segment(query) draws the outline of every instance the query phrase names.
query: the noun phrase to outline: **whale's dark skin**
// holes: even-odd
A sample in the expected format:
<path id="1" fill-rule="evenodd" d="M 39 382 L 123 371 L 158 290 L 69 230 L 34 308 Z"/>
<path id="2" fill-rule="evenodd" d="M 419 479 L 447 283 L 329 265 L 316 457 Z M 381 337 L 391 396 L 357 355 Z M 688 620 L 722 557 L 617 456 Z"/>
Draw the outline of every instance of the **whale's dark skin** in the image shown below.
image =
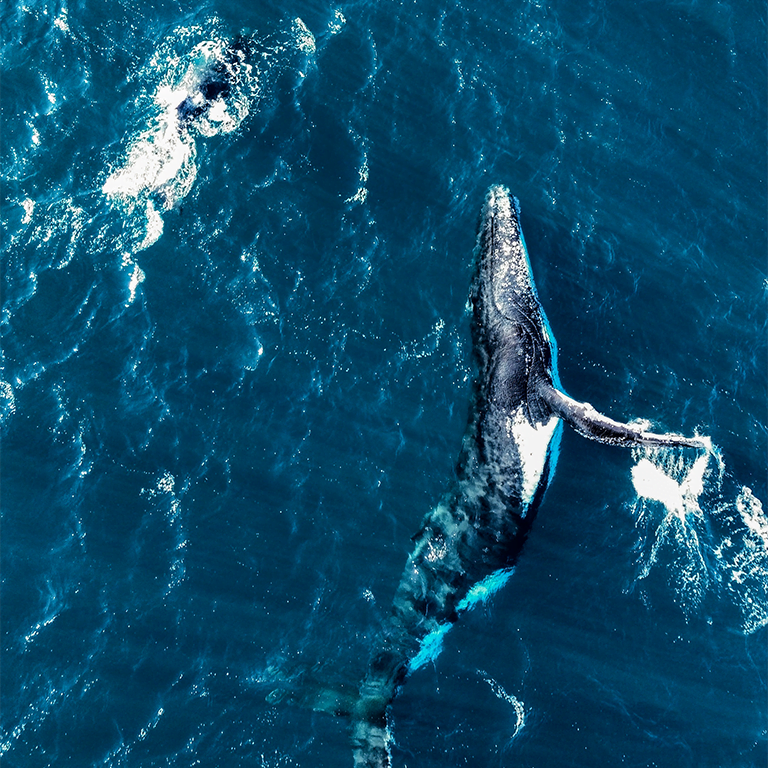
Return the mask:
<path id="1" fill-rule="evenodd" d="M 184 128 L 207 112 L 217 99 L 225 99 L 231 94 L 233 81 L 239 76 L 241 67 L 252 54 L 252 41 L 241 35 L 236 38 L 226 50 L 222 58 L 216 61 L 202 73 L 194 91 L 189 94 L 177 107 L 179 127 Z"/>
<path id="2" fill-rule="evenodd" d="M 426 637 L 454 623 L 473 584 L 513 564 L 520 552 L 554 467 L 561 419 L 588 438 L 615 445 L 680 446 L 707 449 L 706 439 L 647 432 L 643 423 L 625 424 L 606 418 L 588 404 L 575 401 L 561 391 L 557 371 L 555 345 L 537 295 L 520 226 L 519 205 L 506 189 L 496 186 L 489 190 L 482 214 L 471 293 L 473 311 L 472 334 L 476 370 L 469 421 L 458 463 L 456 482 L 424 520 L 393 601 L 392 611 L 357 697 L 350 710 L 355 767 L 382 768 L 391 765 L 386 713 Z"/>

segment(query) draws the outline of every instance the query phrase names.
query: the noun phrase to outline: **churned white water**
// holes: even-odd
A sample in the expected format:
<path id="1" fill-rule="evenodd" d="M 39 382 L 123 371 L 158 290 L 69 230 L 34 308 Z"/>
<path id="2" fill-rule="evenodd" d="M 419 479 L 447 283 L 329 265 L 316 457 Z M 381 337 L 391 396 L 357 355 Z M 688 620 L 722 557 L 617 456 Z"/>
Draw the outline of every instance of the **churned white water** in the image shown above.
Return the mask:
<path id="1" fill-rule="evenodd" d="M 684 610 L 689 613 L 700 609 L 708 593 L 720 594 L 737 606 L 742 613 L 742 629 L 749 634 L 768 624 L 768 520 L 760 502 L 749 488 L 744 486 L 732 498 L 724 488 L 725 465 L 718 451 L 706 451 L 691 461 L 690 452 L 668 449 L 655 450 L 636 449 L 631 475 L 637 498 L 634 509 L 637 528 L 641 535 L 638 579 L 644 579 L 656 568 L 667 568 L 669 582 Z"/>

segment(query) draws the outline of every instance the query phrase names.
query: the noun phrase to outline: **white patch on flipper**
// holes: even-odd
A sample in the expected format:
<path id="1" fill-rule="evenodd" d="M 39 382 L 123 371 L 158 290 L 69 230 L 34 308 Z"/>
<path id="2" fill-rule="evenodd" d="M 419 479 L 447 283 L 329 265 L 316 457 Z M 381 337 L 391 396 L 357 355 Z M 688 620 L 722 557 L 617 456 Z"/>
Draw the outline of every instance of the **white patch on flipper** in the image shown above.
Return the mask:
<path id="1" fill-rule="evenodd" d="M 552 416 L 549 421 L 537 427 L 531 425 L 525 415 L 523 408 L 519 408 L 508 421 L 508 434 L 513 438 L 518 449 L 522 479 L 521 497 L 524 505 L 530 505 L 541 480 L 549 449 L 550 444 L 559 423 L 559 417 Z"/>

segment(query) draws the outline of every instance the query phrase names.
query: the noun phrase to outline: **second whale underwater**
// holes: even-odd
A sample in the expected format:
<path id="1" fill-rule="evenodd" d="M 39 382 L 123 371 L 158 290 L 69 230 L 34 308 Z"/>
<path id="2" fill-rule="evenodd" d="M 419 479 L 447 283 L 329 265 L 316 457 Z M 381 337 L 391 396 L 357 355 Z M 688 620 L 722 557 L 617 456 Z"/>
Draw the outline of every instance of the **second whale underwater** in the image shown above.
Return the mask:
<path id="1" fill-rule="evenodd" d="M 360 689 L 348 692 L 302 681 L 298 690 L 275 690 L 267 697 L 271 702 L 287 699 L 313 709 L 349 717 L 354 764 L 358 768 L 388 768 L 391 764 L 391 736 L 387 721 L 387 711 L 408 674 L 437 653 L 442 637 L 464 609 L 505 583 L 520 552 L 554 470 L 563 420 L 580 434 L 603 443 L 625 446 L 685 447 L 711 451 L 710 438 L 650 433 L 647 422 L 621 423 L 604 416 L 587 403 L 577 402 L 562 391 L 557 370 L 556 345 L 537 295 L 521 227 L 519 203 L 504 186 L 493 186 L 486 195 L 475 252 L 475 270 L 471 286 L 473 355 L 476 369 L 468 423 L 457 465 L 456 480 L 423 521 L 393 600 L 391 614 L 383 627 Z"/>

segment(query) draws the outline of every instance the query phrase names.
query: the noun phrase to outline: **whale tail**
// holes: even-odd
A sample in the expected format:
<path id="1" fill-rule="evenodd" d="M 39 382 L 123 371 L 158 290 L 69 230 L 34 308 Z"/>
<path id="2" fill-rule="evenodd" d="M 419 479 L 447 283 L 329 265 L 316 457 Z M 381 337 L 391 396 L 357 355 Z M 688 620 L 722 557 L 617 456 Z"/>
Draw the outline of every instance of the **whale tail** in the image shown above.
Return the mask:
<path id="1" fill-rule="evenodd" d="M 392 739 L 388 721 L 388 710 L 406 674 L 407 659 L 390 648 L 386 646 L 372 657 L 367 674 L 362 683 L 353 684 L 328 674 L 319 668 L 300 664 L 287 667 L 279 662 L 271 664 L 260 675 L 260 684 L 267 687 L 266 701 L 273 705 L 288 705 L 348 720 L 351 745 L 356 768 L 391 768 L 390 744 Z"/>
<path id="2" fill-rule="evenodd" d="M 376 722 L 368 720 L 353 720 L 351 736 L 353 754 L 353 764 L 355 768 L 391 768 L 391 754 L 390 750 L 391 736 L 387 722 L 386 709 L 381 715 L 380 721 Z"/>
<path id="3" fill-rule="evenodd" d="M 402 629 L 394 621 L 385 631 L 383 640 L 377 652 L 371 657 L 367 674 L 360 687 L 357 699 L 351 713 L 351 738 L 355 768 L 391 768 L 390 746 L 392 739 L 388 719 L 388 711 L 407 675 L 409 667 L 409 655 L 405 650 L 413 643 L 403 637 L 398 640 L 398 634 L 402 633 Z"/>

